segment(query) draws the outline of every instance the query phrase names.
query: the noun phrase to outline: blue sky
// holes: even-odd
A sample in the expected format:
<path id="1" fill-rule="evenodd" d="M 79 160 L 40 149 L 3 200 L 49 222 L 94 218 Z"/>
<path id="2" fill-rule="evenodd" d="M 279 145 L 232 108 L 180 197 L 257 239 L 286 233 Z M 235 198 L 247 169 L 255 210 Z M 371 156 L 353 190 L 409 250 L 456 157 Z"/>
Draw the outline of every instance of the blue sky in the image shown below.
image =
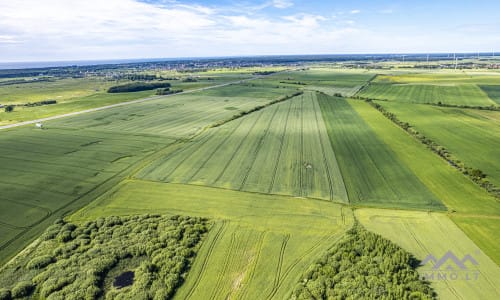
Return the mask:
<path id="1" fill-rule="evenodd" d="M 297 54 L 455 52 L 500 51 L 500 1 L 441 1 L 437 0 L 405 1 L 376 1 L 364 0 L 336 1 L 268 0 L 259 1 L 125 0 L 24 0 L 20 1 L 0 0 L 0 62 L 140 58 Z"/>

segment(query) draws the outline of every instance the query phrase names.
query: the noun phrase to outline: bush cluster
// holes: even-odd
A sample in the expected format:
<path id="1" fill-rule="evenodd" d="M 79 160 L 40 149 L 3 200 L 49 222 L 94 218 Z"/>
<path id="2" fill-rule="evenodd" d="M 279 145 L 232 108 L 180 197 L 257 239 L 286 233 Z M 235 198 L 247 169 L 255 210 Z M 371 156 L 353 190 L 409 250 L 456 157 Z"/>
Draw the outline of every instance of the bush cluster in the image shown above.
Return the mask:
<path id="1" fill-rule="evenodd" d="M 154 82 L 150 83 L 142 82 L 131 82 L 133 83 L 122 84 L 124 85 L 113 86 L 108 89 L 108 93 L 116 93 L 135 92 L 139 91 L 152 90 L 160 88 L 170 88 L 171 84 L 167 82 Z"/>
<path id="2" fill-rule="evenodd" d="M 165 299 L 170 298 L 183 281 L 198 248 L 198 244 L 207 231 L 207 223 L 206 219 L 176 216 L 168 217 L 157 215 L 141 215 L 143 216 L 111 217 L 101 218 L 78 225 L 59 220 L 46 231 L 36 249 L 19 265 L 10 267 L 10 275 L 3 274 L 1 275 L 15 277 L 21 274 L 21 278 L 11 278 L 12 285 L 0 288 L 0 299 L 15 299 L 30 296 L 36 299 L 95 299 L 101 297 L 108 299 Z M 140 262 L 130 270 L 135 273 L 134 282 L 131 286 L 118 289 L 105 286 L 104 282 L 111 270 L 127 264 L 131 259 Z M 0 282 L 10 282 L 1 277 Z"/>
<path id="3" fill-rule="evenodd" d="M 292 294 L 292 299 L 435 299 L 436 295 L 428 283 L 422 280 L 415 269 L 419 262 L 400 247 L 378 235 L 365 230 L 361 225 L 355 224 L 353 228 L 349 230 L 341 241 L 337 244 L 322 258 L 312 265 L 302 277 L 300 282 Z"/>

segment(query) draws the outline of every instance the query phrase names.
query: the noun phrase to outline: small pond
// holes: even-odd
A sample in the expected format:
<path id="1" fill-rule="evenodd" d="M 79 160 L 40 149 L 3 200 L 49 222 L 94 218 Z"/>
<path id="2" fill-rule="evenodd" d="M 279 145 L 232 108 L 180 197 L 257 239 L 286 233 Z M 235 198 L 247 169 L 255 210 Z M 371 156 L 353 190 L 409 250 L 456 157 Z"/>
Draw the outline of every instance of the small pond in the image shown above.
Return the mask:
<path id="1" fill-rule="evenodd" d="M 126 287 L 132 285 L 134 281 L 134 277 L 135 273 L 132 271 L 127 271 L 114 278 L 113 286 L 118 289 Z"/>

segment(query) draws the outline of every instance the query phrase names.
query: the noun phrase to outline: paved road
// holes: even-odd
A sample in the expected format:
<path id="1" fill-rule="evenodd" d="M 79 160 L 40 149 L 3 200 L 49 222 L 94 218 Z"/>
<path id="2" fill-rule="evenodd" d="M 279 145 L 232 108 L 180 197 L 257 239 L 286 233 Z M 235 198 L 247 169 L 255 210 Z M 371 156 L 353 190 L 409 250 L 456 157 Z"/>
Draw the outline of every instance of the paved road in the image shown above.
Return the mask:
<path id="1" fill-rule="evenodd" d="M 58 115 L 50 117 L 27 121 L 6 125 L 0 126 L 0 130 L 12 128 L 42 122 L 72 116 L 103 110 L 112 108 L 122 106 L 149 101 L 172 96 L 176 95 L 192 93 L 206 90 L 221 87 L 256 79 L 262 76 L 257 76 L 251 78 L 234 81 L 218 85 L 205 87 L 197 89 L 187 91 L 175 94 L 168 95 L 156 96 L 134 100 L 95 108 L 80 111 Z"/>

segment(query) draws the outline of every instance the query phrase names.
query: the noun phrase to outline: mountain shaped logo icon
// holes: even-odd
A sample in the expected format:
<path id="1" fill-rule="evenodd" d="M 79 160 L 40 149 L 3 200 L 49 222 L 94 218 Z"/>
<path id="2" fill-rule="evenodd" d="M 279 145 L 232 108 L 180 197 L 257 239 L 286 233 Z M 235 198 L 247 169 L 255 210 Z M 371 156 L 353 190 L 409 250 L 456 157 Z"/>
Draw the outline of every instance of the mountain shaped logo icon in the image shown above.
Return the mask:
<path id="1" fill-rule="evenodd" d="M 430 254 L 422 261 L 420 265 L 425 265 L 431 261 L 434 263 L 433 270 L 438 270 L 445 266 L 449 264 L 446 268 L 446 270 L 453 270 L 453 264 L 463 270 L 467 270 L 465 263 L 469 262 L 476 266 L 479 263 L 469 254 L 465 255 L 461 260 L 451 251 L 449 251 L 438 260 L 436 257 Z"/>

